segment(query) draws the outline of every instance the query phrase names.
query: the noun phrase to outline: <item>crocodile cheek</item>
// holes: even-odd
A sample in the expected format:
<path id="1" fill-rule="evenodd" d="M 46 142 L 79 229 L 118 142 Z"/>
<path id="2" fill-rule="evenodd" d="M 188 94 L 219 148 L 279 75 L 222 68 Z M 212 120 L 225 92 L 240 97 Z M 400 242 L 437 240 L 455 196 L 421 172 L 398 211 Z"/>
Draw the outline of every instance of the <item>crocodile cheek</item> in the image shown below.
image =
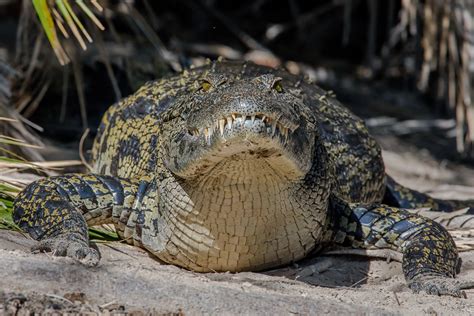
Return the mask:
<path id="1" fill-rule="evenodd" d="M 202 159 L 203 153 L 207 152 L 207 148 L 203 147 L 202 141 L 200 141 L 195 137 L 185 134 L 179 142 L 171 142 L 168 147 L 164 150 L 165 154 L 163 160 L 165 167 L 175 175 L 181 178 L 195 177 L 197 167 L 207 163 Z"/>

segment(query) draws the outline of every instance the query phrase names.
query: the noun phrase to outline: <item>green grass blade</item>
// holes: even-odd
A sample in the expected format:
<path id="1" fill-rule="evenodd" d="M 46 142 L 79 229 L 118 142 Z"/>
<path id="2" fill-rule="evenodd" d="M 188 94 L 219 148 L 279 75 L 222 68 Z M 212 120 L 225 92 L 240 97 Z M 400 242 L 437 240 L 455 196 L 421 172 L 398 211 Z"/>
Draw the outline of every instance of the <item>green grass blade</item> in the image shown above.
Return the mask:
<path id="1" fill-rule="evenodd" d="M 59 41 L 55 28 L 54 21 L 52 17 L 50 9 L 47 0 L 32 0 L 33 5 L 42 25 L 48 39 L 60 63 L 63 65 L 67 64 L 69 62 L 69 58 L 63 49 Z"/>
<path id="2" fill-rule="evenodd" d="M 18 188 L 7 183 L 1 182 L 0 183 L 0 194 L 4 194 L 4 195 L 8 196 L 13 199 L 13 196 L 9 193 L 18 193 L 19 191 L 19 189 Z"/>
<path id="3" fill-rule="evenodd" d="M 21 231 L 21 230 L 13 221 L 12 215 L 13 205 L 13 201 L 14 199 L 10 196 L 1 192 L 4 190 L 0 187 L 0 229 L 4 229 L 17 231 Z"/>
<path id="4" fill-rule="evenodd" d="M 97 228 L 89 228 L 89 236 L 90 240 L 101 241 L 119 241 L 120 239 L 115 231 L 108 231 L 103 229 Z"/>

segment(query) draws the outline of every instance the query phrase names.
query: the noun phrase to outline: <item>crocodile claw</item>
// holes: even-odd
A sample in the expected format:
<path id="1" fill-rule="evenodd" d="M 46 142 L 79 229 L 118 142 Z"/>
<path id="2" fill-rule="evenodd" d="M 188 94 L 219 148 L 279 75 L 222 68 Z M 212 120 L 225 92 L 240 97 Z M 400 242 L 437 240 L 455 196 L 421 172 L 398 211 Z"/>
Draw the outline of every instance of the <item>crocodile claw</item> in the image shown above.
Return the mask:
<path id="1" fill-rule="evenodd" d="M 428 294 L 441 296 L 442 295 L 452 296 L 457 297 L 467 298 L 465 291 L 462 290 L 474 288 L 474 281 L 467 281 L 459 280 L 442 276 L 422 275 L 417 277 L 409 283 L 409 287 L 411 288 L 414 293 L 424 292 Z"/>
<path id="2" fill-rule="evenodd" d="M 95 249 L 90 247 L 87 239 L 76 233 L 64 233 L 51 238 L 47 238 L 40 241 L 34 246 L 31 249 L 32 252 L 51 252 L 55 256 L 63 256 L 72 258 L 87 266 L 96 266 L 100 260 L 100 253 Z"/>

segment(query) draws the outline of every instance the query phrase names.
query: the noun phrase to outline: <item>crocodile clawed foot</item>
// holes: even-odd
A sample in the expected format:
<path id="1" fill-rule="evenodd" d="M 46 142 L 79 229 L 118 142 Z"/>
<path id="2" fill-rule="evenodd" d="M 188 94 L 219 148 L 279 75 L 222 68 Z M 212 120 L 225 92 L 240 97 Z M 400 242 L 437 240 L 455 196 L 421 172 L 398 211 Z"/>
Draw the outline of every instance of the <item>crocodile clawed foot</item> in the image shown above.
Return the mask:
<path id="1" fill-rule="evenodd" d="M 422 275 L 417 277 L 416 277 L 409 283 L 409 287 L 416 293 L 424 292 L 428 294 L 442 296 L 440 295 L 445 295 L 457 297 L 461 297 L 466 298 L 466 293 L 462 290 L 467 289 L 474 288 L 474 281 L 468 281 L 458 280 L 453 278 L 449 278 L 444 276 Z"/>
<path id="2" fill-rule="evenodd" d="M 50 252 L 55 256 L 66 256 L 74 259 L 87 266 L 96 266 L 100 260 L 100 253 L 95 249 L 90 247 L 87 239 L 76 233 L 64 233 L 57 236 L 39 241 L 36 245 L 32 247 L 31 251 Z"/>

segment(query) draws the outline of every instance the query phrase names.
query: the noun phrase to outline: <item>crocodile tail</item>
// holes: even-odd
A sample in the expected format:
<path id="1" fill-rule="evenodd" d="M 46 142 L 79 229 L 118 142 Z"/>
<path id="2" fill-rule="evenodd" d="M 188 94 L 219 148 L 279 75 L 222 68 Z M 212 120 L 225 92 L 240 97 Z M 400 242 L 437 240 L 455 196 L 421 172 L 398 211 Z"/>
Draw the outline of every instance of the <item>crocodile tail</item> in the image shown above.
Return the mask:
<path id="1" fill-rule="evenodd" d="M 474 200 L 449 200 L 437 199 L 425 194 L 409 188 L 405 187 L 398 183 L 391 177 L 386 175 L 386 189 L 383 201 L 383 204 L 395 207 L 414 210 L 412 212 L 428 217 L 442 224 L 449 229 L 458 229 L 463 228 L 474 229 Z"/>

